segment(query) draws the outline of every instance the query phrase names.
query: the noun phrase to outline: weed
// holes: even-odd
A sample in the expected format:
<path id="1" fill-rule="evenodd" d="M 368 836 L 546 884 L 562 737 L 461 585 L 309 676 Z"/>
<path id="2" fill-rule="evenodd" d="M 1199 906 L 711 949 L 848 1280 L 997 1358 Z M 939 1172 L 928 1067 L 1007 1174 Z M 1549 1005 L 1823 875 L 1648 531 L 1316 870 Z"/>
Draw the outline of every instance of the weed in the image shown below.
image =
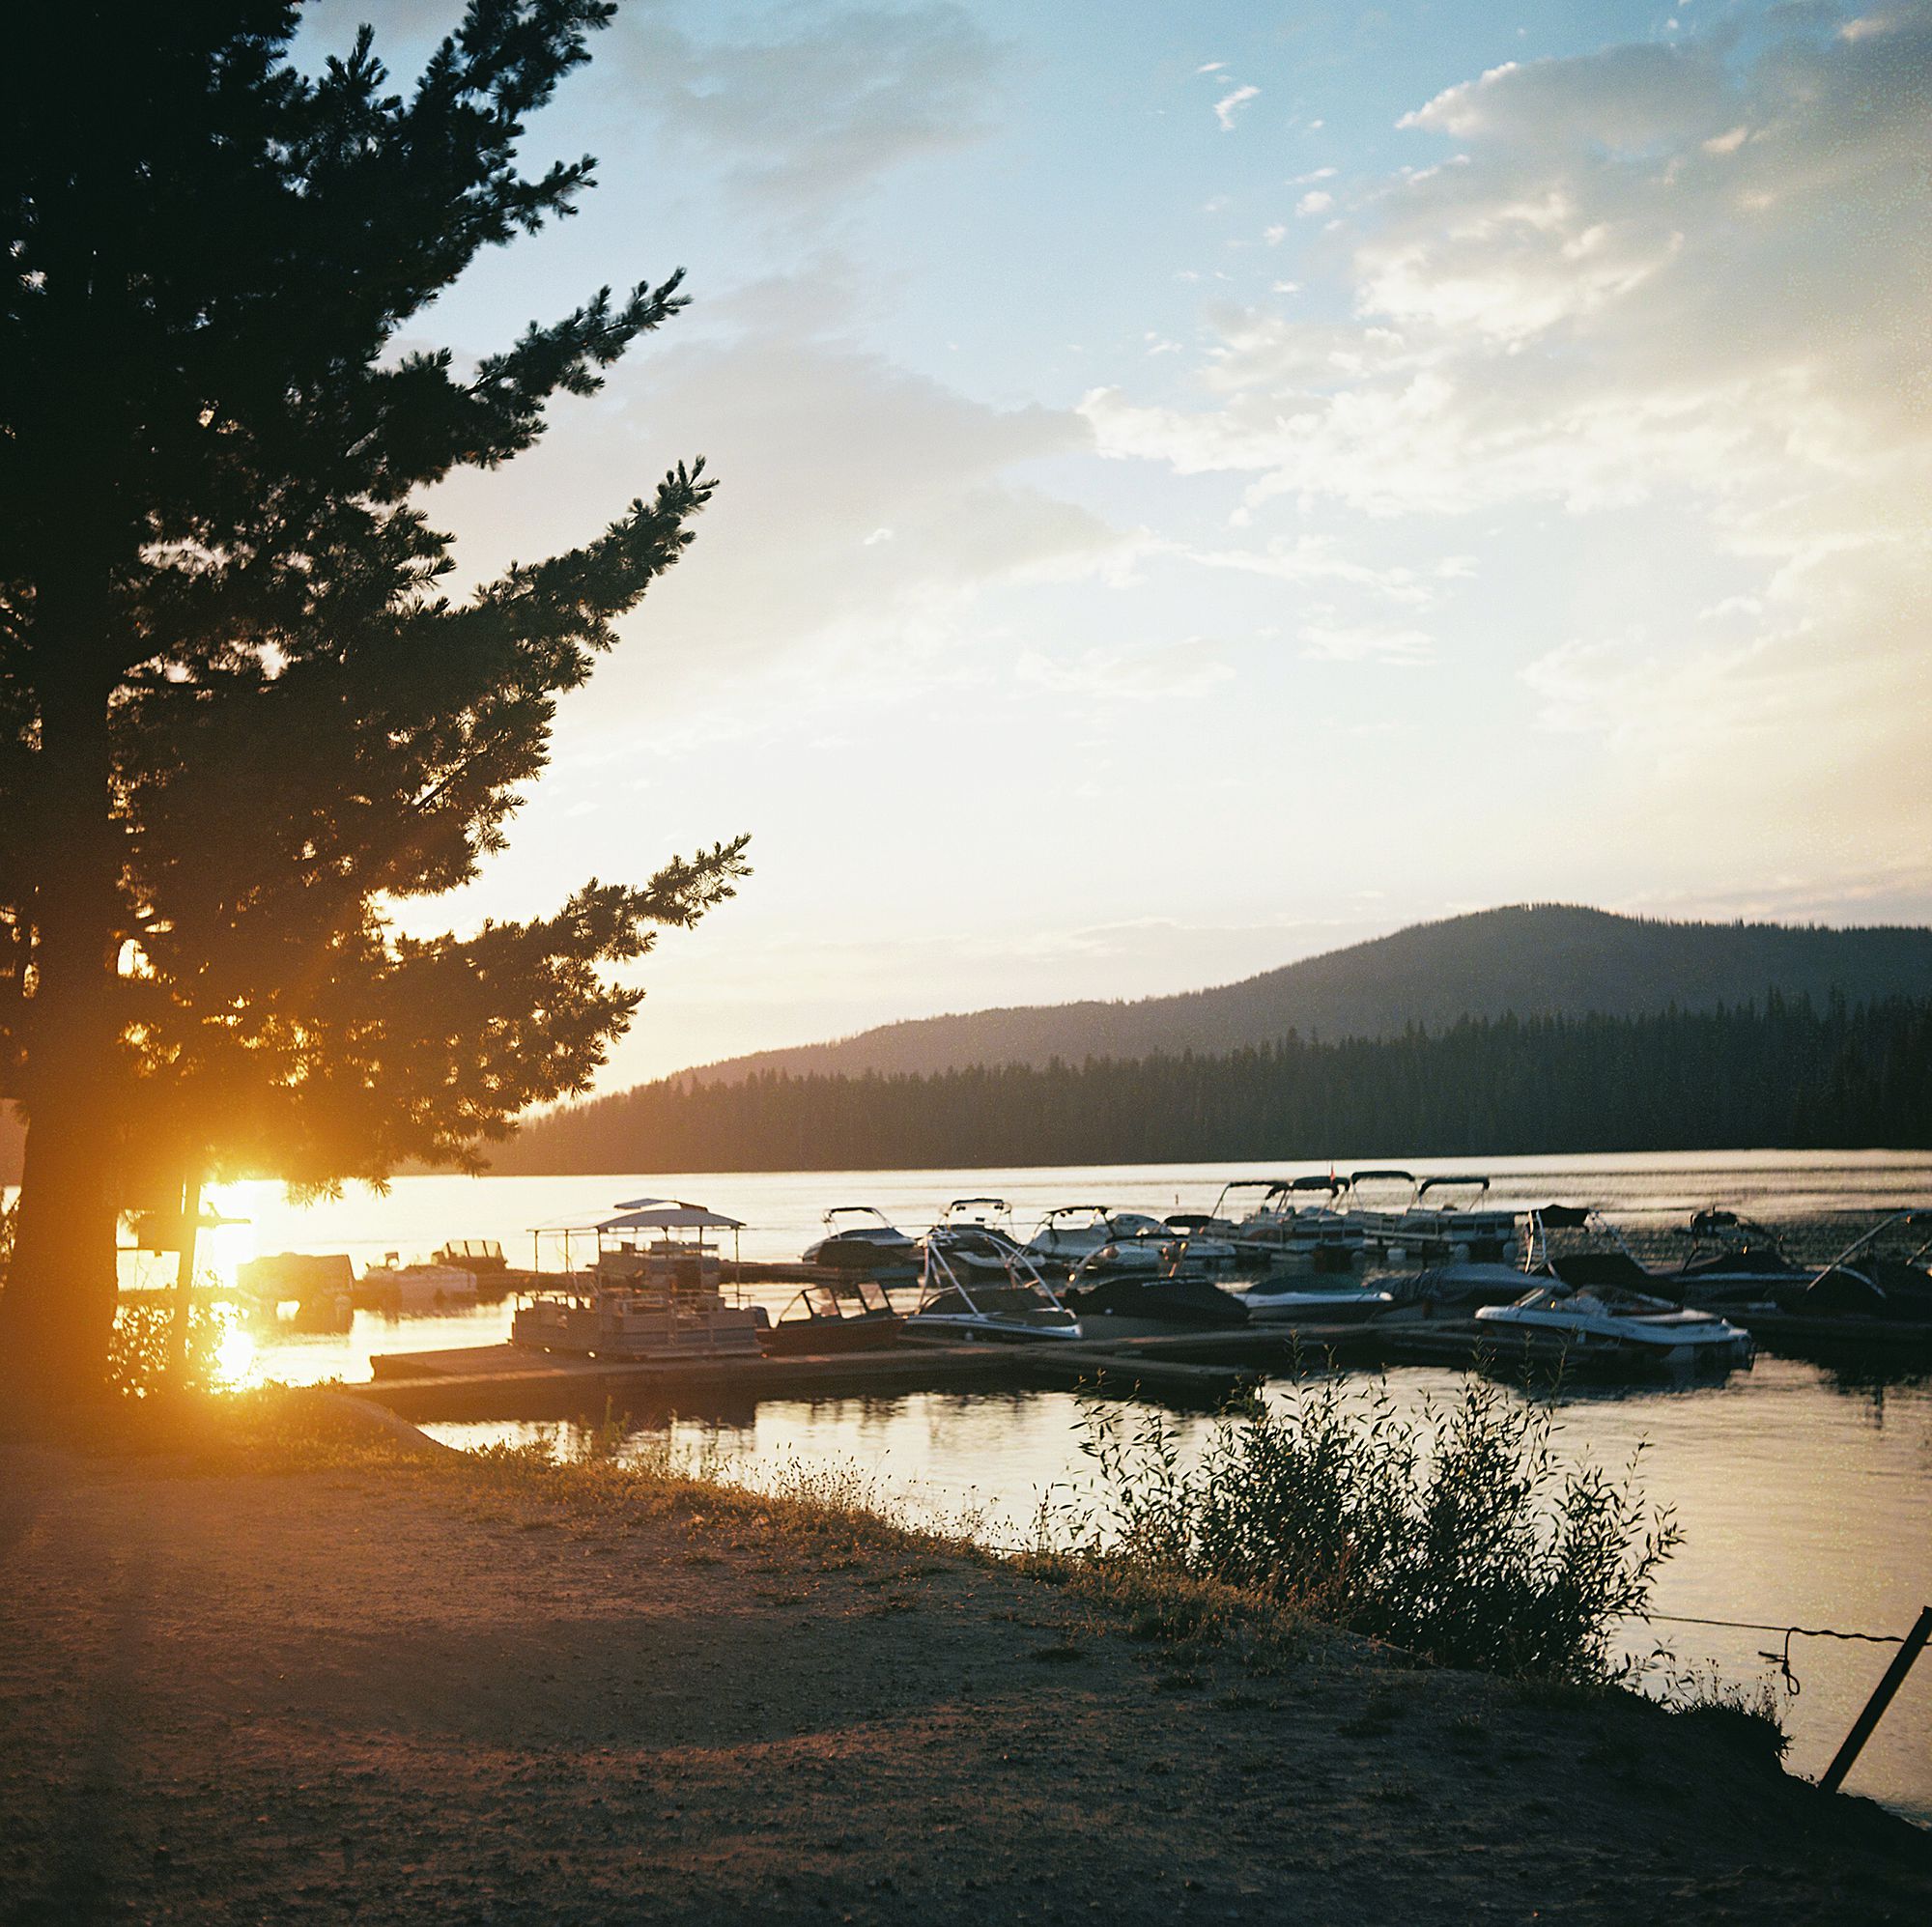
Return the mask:
<path id="1" fill-rule="evenodd" d="M 1764 1677 L 1748 1686 L 1694 1665 L 1678 1671 L 1673 1667 L 1666 1675 L 1661 1702 L 1674 1714 L 1713 1732 L 1722 1734 L 1742 1751 L 1776 1762 L 1781 1761 L 1791 1741 L 1783 1719 L 1784 1706 L 1772 1677 Z"/>
<path id="2" fill-rule="evenodd" d="M 1635 1461 L 1618 1482 L 1592 1465 L 1559 1470 L 1549 1447 L 1550 1412 L 1473 1376 L 1448 1405 L 1426 1404 L 1419 1419 L 1402 1418 L 1384 1387 L 1325 1379 L 1294 1386 L 1278 1409 L 1255 1398 L 1224 1415 L 1190 1467 L 1165 1416 L 1085 1403 L 1083 1449 L 1098 1469 L 1098 1503 L 1044 1501 L 1036 1519 L 1036 1551 L 1064 1560 L 1215 1581 L 1241 1597 L 1264 1599 L 1439 1662 L 1583 1683 L 1613 1678 L 1608 1633 L 1619 1618 L 1644 1609 L 1655 1574 L 1682 1536 L 1667 1512 L 1650 1513 L 1637 1490 Z"/>

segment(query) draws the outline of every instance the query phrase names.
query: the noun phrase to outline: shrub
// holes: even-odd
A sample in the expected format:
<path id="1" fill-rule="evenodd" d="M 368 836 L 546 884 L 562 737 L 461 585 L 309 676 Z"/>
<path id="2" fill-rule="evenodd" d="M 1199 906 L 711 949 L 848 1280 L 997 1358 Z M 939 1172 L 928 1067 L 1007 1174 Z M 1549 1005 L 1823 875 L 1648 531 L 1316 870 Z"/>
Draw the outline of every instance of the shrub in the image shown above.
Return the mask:
<path id="1" fill-rule="evenodd" d="M 1550 1449 L 1550 1411 L 1473 1377 L 1446 1406 L 1427 1401 L 1418 1418 L 1400 1415 L 1382 1383 L 1301 1382 L 1275 1407 L 1256 1399 L 1221 1417 L 1191 1466 L 1165 1417 L 1088 1404 L 1083 1448 L 1098 1468 L 1098 1500 L 1043 1505 L 1037 1530 L 1041 1550 L 1216 1580 L 1445 1663 L 1587 1683 L 1613 1678 L 1608 1636 L 1617 1619 L 1645 1609 L 1655 1573 L 1682 1536 L 1667 1512 L 1651 1513 L 1637 1488 L 1635 1460 L 1618 1482 L 1592 1466 L 1559 1469 Z"/>
<path id="2" fill-rule="evenodd" d="M 108 1381 L 111 1390 L 123 1398 L 145 1399 L 164 1390 L 205 1391 L 213 1379 L 215 1358 L 225 1330 L 221 1315 L 200 1302 L 191 1307 L 185 1366 L 179 1375 L 172 1370 L 171 1336 L 175 1313 L 171 1296 L 167 1304 L 121 1301 L 117 1308 L 109 1347 Z"/>

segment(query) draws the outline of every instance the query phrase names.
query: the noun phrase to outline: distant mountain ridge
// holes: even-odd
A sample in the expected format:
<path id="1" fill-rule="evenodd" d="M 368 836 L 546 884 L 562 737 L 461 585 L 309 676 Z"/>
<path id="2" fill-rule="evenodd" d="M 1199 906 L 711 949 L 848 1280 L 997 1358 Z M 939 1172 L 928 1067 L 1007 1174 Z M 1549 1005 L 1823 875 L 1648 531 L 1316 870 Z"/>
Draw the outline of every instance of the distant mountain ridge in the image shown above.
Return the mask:
<path id="1" fill-rule="evenodd" d="M 1413 926 L 1215 988 L 1134 1001 L 1009 1007 L 899 1022 L 829 1042 L 766 1051 L 696 1068 L 682 1075 L 705 1082 L 734 1082 L 758 1071 L 930 1073 L 973 1065 L 1045 1064 L 1187 1051 L 1219 1053 L 1297 1034 L 1328 1041 L 1393 1036 L 1411 1024 L 1435 1031 L 1461 1018 L 1597 1013 L 1627 1016 L 1760 1003 L 1771 990 L 1823 1004 L 1835 991 L 1853 1003 L 1890 996 L 1932 997 L 1932 929 L 1905 926 L 1844 928 L 1662 921 L 1558 903 L 1501 907 Z"/>

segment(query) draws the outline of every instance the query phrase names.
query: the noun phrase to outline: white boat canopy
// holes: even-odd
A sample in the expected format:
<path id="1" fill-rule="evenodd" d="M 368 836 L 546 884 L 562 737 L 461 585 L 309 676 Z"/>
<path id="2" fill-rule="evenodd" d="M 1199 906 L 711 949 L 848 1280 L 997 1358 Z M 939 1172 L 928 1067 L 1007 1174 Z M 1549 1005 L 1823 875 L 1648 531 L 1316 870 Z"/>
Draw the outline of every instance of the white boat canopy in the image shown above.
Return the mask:
<path id="1" fill-rule="evenodd" d="M 601 1233 L 640 1230 L 697 1229 L 743 1229 L 743 1222 L 711 1211 L 701 1206 L 670 1201 L 655 1204 L 646 1208 L 628 1211 L 601 1222 L 594 1228 Z"/>

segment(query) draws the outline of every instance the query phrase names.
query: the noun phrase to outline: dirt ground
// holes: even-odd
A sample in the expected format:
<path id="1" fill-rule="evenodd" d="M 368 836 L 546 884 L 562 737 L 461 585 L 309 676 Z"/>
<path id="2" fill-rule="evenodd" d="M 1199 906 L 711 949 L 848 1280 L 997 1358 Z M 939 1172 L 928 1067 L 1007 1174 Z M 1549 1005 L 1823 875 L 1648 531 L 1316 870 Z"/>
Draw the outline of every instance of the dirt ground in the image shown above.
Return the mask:
<path id="1" fill-rule="evenodd" d="M 881 1541 L 852 1551 L 749 1518 L 599 1511 L 486 1486 L 450 1459 L 242 1475 L 177 1459 L 92 1456 L 16 1445 L 0 1448 L 0 1919 L 372 1922 L 1070 1921 L 1923 1921 L 1932 1917 L 1932 1841 L 1859 1801 L 1828 1800 L 1710 1731 L 1617 1696 L 1608 1704 L 1395 1662 L 1350 1641 L 1318 1638 L 1287 1662 L 1176 1647 L 1127 1613 L 975 1558 Z"/>

